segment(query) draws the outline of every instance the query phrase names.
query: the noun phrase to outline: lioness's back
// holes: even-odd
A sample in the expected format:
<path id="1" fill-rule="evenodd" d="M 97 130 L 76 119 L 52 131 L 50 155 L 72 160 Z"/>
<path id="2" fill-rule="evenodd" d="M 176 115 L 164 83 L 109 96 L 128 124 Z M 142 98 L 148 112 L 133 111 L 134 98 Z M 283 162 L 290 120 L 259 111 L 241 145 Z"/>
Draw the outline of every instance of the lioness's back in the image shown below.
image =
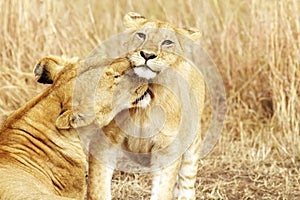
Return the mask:
<path id="1" fill-rule="evenodd" d="M 18 110 L 7 119 L 0 128 L 0 174 L 1 178 L 0 189 L 0 199 L 65 199 L 59 196 L 64 196 L 72 198 L 81 199 L 84 197 L 85 185 L 86 157 L 80 141 L 76 132 L 69 131 L 63 136 L 57 130 L 52 120 L 59 115 L 60 109 L 60 104 L 54 96 L 56 96 L 47 90 L 40 95 Z"/>

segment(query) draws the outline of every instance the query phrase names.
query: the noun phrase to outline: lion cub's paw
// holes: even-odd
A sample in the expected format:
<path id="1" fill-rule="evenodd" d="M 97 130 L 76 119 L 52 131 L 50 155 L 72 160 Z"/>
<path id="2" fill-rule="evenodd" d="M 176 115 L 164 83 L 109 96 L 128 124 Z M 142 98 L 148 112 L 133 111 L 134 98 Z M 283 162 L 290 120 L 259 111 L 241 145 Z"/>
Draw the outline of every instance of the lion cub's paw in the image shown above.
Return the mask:
<path id="1" fill-rule="evenodd" d="M 76 57 L 71 58 L 55 56 L 48 56 L 39 60 L 34 69 L 34 74 L 38 83 L 51 84 L 55 83 L 58 78 L 59 74 L 63 71 L 65 67 L 73 65 L 75 67 L 79 63 L 80 59 Z M 57 128 L 62 129 L 76 128 L 88 125 L 93 121 L 95 117 L 91 115 L 82 113 L 74 113 L 71 108 L 63 112 L 57 119 L 55 123 Z"/>
<path id="2" fill-rule="evenodd" d="M 84 113 L 80 113 L 76 114 L 71 111 L 72 110 L 68 110 L 64 112 L 57 118 L 55 124 L 58 129 L 66 129 L 83 127 L 93 123 L 93 122 L 95 118 L 93 115 L 86 114 Z"/>

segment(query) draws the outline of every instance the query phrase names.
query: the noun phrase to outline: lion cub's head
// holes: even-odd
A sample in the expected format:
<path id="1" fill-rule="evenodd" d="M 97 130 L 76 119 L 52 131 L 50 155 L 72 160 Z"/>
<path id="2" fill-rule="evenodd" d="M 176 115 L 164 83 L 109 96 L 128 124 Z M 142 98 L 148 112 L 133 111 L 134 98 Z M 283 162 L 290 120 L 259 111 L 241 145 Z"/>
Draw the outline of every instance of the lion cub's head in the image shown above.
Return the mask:
<path id="1" fill-rule="evenodd" d="M 56 126 L 61 129 L 84 127 L 96 121 L 101 127 L 109 123 L 117 113 L 124 109 L 142 106 L 147 103 L 143 101 L 149 101 L 150 95 L 149 91 L 146 85 L 135 76 L 129 61 L 126 59 L 107 60 L 103 59 L 99 60 L 87 61 L 74 58 L 69 59 L 64 57 L 48 56 L 40 60 L 36 65 L 34 71 L 36 79 L 39 83 L 51 84 L 51 89 L 60 101 L 62 109 L 60 116 L 56 119 Z"/>
<path id="2" fill-rule="evenodd" d="M 135 45 L 133 46 L 138 47 L 136 51 L 130 53 L 128 57 L 132 63 L 134 67 L 134 71 L 139 77 L 147 79 L 151 79 L 155 78 L 158 74 L 164 70 L 169 67 L 174 67 L 175 62 L 181 62 L 178 59 L 178 54 L 183 51 L 182 46 L 183 41 L 184 37 L 189 38 L 192 40 L 196 40 L 200 37 L 200 33 L 198 30 L 186 29 L 177 28 L 172 25 L 168 23 L 152 19 L 147 19 L 143 16 L 137 13 L 132 12 L 127 14 L 124 18 L 124 22 L 126 26 L 132 33 L 132 37 L 130 40 L 130 45 Z"/>

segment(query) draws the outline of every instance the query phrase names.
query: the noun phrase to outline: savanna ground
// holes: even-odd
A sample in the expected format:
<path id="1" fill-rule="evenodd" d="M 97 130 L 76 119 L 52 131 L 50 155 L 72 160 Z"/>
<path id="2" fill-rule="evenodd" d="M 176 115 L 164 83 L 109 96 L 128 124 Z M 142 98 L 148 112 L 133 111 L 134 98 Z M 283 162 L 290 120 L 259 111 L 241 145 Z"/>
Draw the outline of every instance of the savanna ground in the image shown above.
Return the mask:
<path id="1" fill-rule="evenodd" d="M 227 115 L 221 139 L 211 154 L 200 162 L 197 183 L 197 199 L 300 199 L 300 99 L 300 0 L 209 0 L 190 0 L 186 1 L 160 0 L 153 1 L 141 0 L 118 1 L 114 0 L 36 1 L 0 0 L 0 116 L 0 121 L 46 87 L 35 83 L 32 70 L 36 61 L 42 57 L 51 54 L 85 57 L 100 42 L 123 30 L 122 18 L 128 11 L 136 11 L 148 17 L 166 20 L 179 26 L 196 27 L 202 31 L 201 43 L 211 56 L 223 77 L 227 95 Z M 131 174 L 116 172 L 113 181 L 113 194 L 115 199 L 148 199 L 151 181 L 148 174 Z"/>

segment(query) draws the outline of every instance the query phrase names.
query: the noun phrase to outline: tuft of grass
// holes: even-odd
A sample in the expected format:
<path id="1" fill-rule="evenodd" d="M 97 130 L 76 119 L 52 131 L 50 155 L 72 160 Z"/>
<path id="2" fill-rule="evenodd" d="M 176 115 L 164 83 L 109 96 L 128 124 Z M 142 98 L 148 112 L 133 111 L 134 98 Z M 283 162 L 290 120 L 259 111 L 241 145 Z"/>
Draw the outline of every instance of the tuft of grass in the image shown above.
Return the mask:
<path id="1" fill-rule="evenodd" d="M 223 77 L 227 93 L 227 117 L 224 126 L 222 138 L 212 153 L 206 158 L 199 161 L 199 169 L 197 183 L 197 199 L 300 199 L 299 177 L 300 145 L 300 99 L 300 4 L 298 0 L 275 1 L 269 0 L 227 0 L 223 1 L 215 0 L 210 1 L 200 0 L 177 1 L 169 0 L 142 1 L 138 0 L 122 1 L 98 0 L 54 1 L 46 0 L 42 1 L 12 0 L 10 1 L 0 1 L 1 24 L 0 37 L 0 121 L 42 90 L 44 86 L 35 83 L 32 72 L 35 63 L 39 58 L 51 54 L 84 57 L 103 40 L 123 30 L 122 21 L 123 15 L 130 11 L 139 12 L 146 16 L 168 21 L 182 27 L 190 26 L 199 28 L 202 32 L 201 43 L 215 62 Z M 148 199 L 150 192 L 150 177 L 147 173 L 138 175 L 116 172 L 113 181 L 113 199 Z M 207 111 L 203 119 L 210 118 Z"/>

